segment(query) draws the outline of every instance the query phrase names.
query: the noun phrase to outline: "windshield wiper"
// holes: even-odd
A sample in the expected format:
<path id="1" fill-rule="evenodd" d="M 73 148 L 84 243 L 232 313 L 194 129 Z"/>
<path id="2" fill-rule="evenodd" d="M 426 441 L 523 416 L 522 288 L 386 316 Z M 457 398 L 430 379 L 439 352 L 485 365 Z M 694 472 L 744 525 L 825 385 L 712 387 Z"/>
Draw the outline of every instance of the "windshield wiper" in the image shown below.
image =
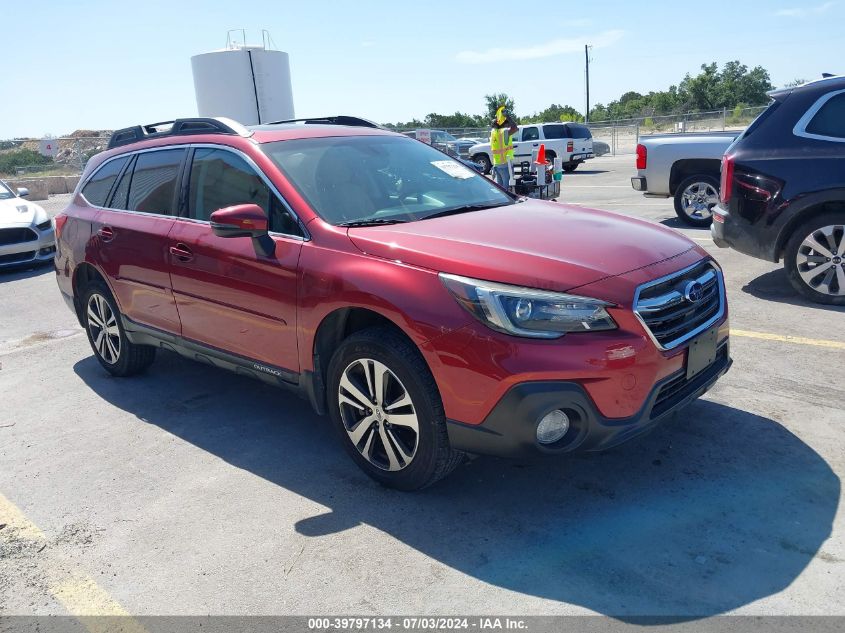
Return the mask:
<path id="1" fill-rule="evenodd" d="M 503 204 L 486 204 L 466 205 L 458 207 L 437 212 L 420 219 L 427 219 L 441 217 L 475 211 L 483 210 L 505 206 L 513 203 L 505 203 Z"/>
<path id="2" fill-rule="evenodd" d="M 388 225 L 392 224 L 405 223 L 407 220 L 380 218 L 353 220 L 337 224 L 337 226 L 346 227 L 361 227 L 381 225 Z"/>

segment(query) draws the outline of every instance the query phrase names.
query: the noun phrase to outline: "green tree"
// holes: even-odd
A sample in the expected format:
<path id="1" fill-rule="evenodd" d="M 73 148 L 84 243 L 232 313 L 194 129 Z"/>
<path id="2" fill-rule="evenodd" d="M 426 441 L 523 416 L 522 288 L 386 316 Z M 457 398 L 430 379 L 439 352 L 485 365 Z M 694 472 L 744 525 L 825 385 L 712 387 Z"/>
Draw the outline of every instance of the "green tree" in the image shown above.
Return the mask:
<path id="1" fill-rule="evenodd" d="M 488 125 L 495 117 L 497 109 L 501 106 L 504 105 L 507 112 L 516 118 L 515 107 L 515 101 L 505 93 L 485 95 L 486 120 Z"/>
<path id="2" fill-rule="evenodd" d="M 535 113 L 529 117 L 522 117 L 520 122 L 527 123 L 534 123 L 558 121 L 566 121 L 581 122 L 584 120 L 583 115 L 574 108 L 568 105 L 564 105 L 552 104 L 541 112 Z"/>

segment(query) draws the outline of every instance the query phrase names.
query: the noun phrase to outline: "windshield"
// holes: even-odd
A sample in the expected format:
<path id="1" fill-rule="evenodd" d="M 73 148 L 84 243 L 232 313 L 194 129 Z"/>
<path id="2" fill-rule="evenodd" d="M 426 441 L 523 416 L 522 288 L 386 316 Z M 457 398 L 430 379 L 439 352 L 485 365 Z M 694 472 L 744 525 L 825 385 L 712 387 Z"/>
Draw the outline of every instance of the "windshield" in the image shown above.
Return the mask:
<path id="1" fill-rule="evenodd" d="M 490 181 L 470 168 L 423 143 L 399 136 L 348 136 L 289 140 L 262 144 L 262 149 L 274 162 L 320 216 L 328 222 L 336 225 L 360 222 L 401 222 L 412 221 L 463 209 L 470 210 L 513 204 L 515 200 Z"/>
<path id="2" fill-rule="evenodd" d="M 16 194 L 12 192 L 4 182 L 0 181 L 0 199 L 8 199 L 16 197 Z"/>

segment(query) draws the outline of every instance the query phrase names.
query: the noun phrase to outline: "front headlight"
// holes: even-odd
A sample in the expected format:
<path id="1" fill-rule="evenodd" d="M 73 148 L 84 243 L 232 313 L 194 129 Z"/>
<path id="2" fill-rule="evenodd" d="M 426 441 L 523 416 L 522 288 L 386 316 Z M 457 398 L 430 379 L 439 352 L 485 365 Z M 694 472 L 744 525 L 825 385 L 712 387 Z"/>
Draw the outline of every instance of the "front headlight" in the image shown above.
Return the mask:
<path id="1" fill-rule="evenodd" d="M 42 231 L 44 231 L 49 230 L 52 226 L 52 221 L 49 219 L 45 221 L 38 224 L 37 223 L 37 228 Z"/>
<path id="2" fill-rule="evenodd" d="M 569 332 L 598 331 L 616 329 L 616 324 L 606 310 L 611 304 L 597 299 L 478 280 L 459 276 L 441 273 L 440 277 L 445 286 L 462 306 L 474 316 L 494 330 L 518 336 L 538 338 L 558 338 Z"/>

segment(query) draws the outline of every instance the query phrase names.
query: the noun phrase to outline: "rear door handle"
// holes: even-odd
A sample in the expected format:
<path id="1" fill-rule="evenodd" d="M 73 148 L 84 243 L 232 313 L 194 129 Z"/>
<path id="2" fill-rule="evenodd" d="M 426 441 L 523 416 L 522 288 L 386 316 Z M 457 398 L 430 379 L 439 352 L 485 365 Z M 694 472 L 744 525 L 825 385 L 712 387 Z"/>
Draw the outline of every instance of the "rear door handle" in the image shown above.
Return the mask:
<path id="1" fill-rule="evenodd" d="M 114 232 L 112 228 L 107 226 L 103 226 L 97 231 L 97 235 L 100 237 L 103 242 L 111 242 L 114 238 Z"/>
<path id="2" fill-rule="evenodd" d="M 171 246 L 169 249 L 170 254 L 177 259 L 182 262 L 191 262 L 194 258 L 193 252 L 183 243 L 178 243 L 174 246 Z"/>

